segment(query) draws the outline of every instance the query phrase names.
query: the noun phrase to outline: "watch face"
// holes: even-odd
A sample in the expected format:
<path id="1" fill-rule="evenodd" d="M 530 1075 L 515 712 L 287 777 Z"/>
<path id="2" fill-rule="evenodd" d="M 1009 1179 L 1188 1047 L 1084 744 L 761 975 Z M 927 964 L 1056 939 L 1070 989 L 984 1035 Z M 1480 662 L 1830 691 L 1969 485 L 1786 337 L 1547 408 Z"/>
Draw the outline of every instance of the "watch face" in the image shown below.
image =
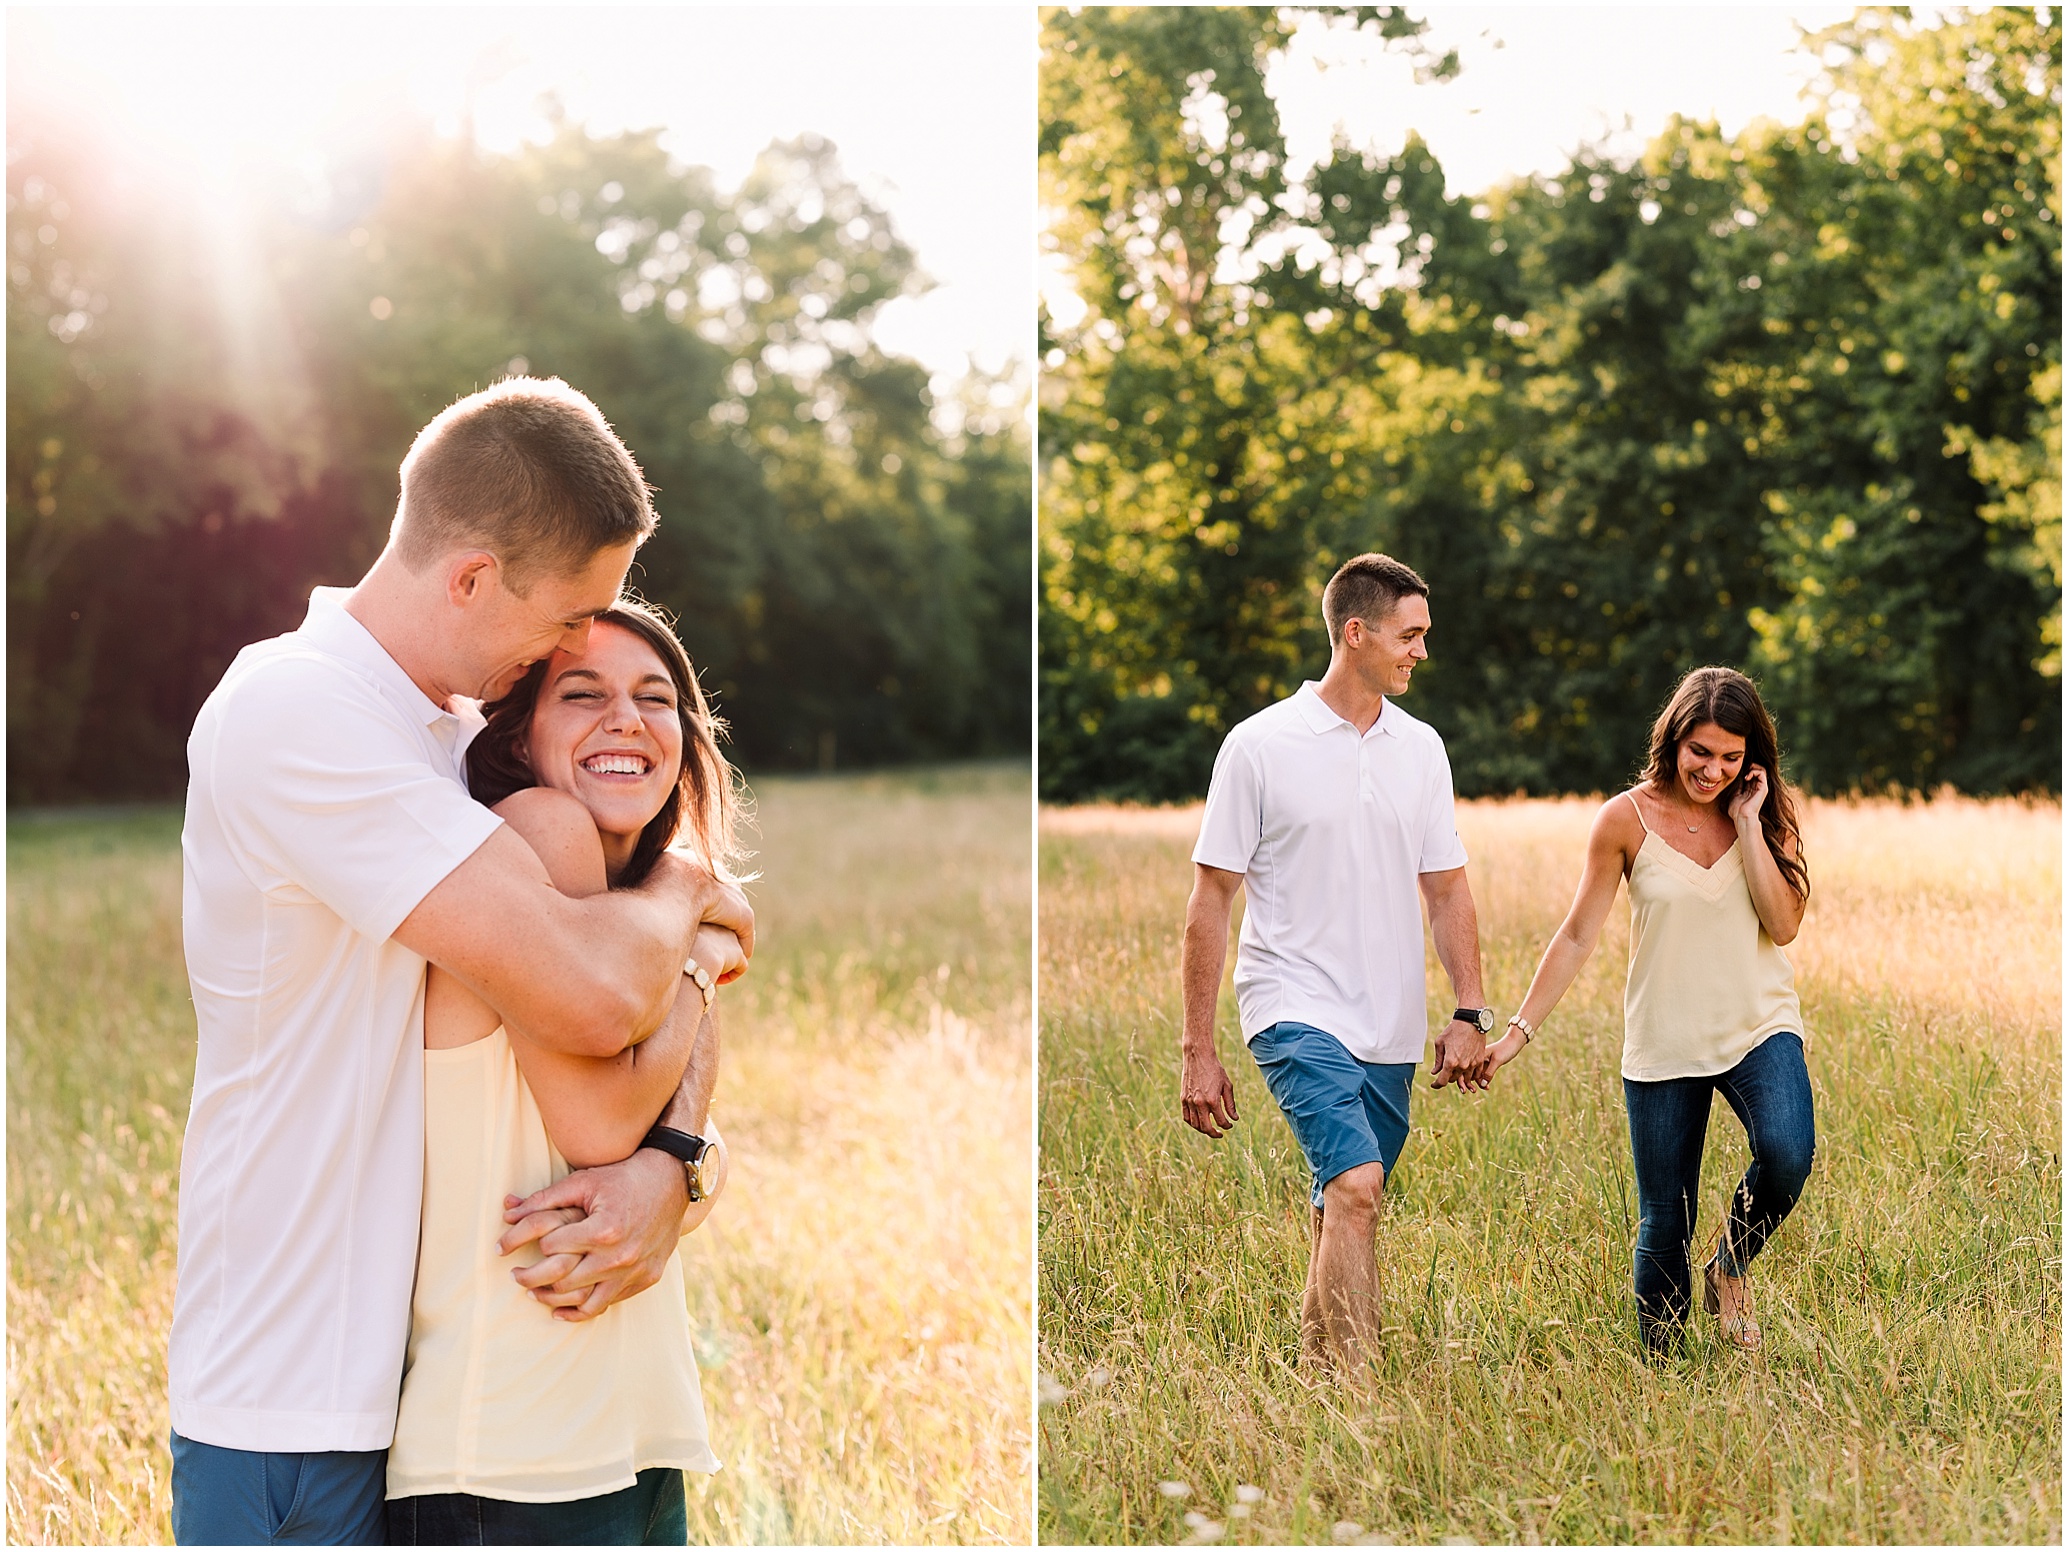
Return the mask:
<path id="1" fill-rule="evenodd" d="M 691 1201 L 700 1201 L 708 1199 L 715 1189 L 717 1172 L 715 1150 L 706 1145 L 695 1162 L 687 1164 Z"/>

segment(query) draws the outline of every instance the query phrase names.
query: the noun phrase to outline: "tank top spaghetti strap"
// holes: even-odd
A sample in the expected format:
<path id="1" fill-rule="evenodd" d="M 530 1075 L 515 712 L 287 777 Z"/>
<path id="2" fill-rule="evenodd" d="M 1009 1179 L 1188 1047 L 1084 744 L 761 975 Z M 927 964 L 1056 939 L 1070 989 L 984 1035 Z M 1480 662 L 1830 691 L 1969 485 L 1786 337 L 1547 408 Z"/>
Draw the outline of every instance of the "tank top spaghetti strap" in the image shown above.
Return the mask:
<path id="1" fill-rule="evenodd" d="M 1807 1044 L 1790 961 L 1767 933 L 1754 907 L 1738 842 L 1706 869 L 1650 829 L 1634 792 L 1625 792 L 1645 832 L 1629 873 L 1631 917 L 1622 1076 L 1637 1082 L 1709 1076 L 1730 1070 L 1771 1034 L 1786 1030 L 1801 1034 Z"/>

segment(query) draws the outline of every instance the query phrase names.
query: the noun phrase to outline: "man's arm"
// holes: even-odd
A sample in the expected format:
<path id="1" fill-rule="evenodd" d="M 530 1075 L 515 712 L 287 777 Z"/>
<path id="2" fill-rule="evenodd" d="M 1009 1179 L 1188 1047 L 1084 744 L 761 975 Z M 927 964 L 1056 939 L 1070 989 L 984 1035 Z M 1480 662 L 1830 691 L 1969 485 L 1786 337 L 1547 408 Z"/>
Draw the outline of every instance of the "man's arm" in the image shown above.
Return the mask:
<path id="1" fill-rule="evenodd" d="M 1431 933 L 1440 961 L 1452 983 L 1457 1007 L 1484 1007 L 1477 920 L 1465 867 L 1422 874 L 1417 876 L 1429 913 Z M 1432 1088 L 1456 1082 L 1462 1087 L 1486 1088 L 1486 1079 L 1479 1072 L 1484 1060 L 1486 1039 L 1476 1027 L 1453 1019 L 1437 1037 Z"/>
<path id="2" fill-rule="evenodd" d="M 672 1155 L 644 1148 L 618 1163 L 576 1172 L 523 1200 L 506 1199 L 505 1221 L 512 1225 L 498 1243 L 503 1255 L 536 1240 L 543 1258 L 514 1276 L 561 1319 L 584 1320 L 657 1282 L 680 1237 L 700 1226 L 711 1210 L 713 1199 L 689 1203 L 684 1168 Z M 688 1065 L 660 1123 L 700 1135 L 706 1128 L 719 1065 L 719 1035 L 715 1007 L 702 1019 Z M 681 1002 L 702 1003 L 693 993 Z"/>
<path id="3" fill-rule="evenodd" d="M 1217 1054 L 1214 1031 L 1233 901 L 1243 875 L 1195 862 L 1195 882 L 1187 906 L 1181 955 L 1181 975 L 1183 998 L 1181 1108 L 1185 1122 L 1211 1138 L 1220 1138 L 1238 1119 L 1233 1085 Z"/>
<path id="4" fill-rule="evenodd" d="M 507 827 L 500 829 L 424 897 L 393 933 L 395 939 L 454 975 L 500 1012 L 513 1032 L 543 1048 L 589 1057 L 611 1057 L 653 1034 L 673 1004 L 696 930 L 705 921 L 730 928 L 750 955 L 754 919 L 742 892 L 674 854 L 665 854 L 641 886 L 572 900 L 557 892 L 534 849 Z"/>
<path id="5" fill-rule="evenodd" d="M 507 1214 L 517 1224 L 503 1236 L 503 1254 L 559 1230 L 540 1262 L 519 1272 L 517 1280 L 570 1319 L 584 1319 L 658 1281 L 681 1233 L 688 1204 L 682 1166 L 671 1156 L 638 1147 L 651 1124 L 690 1107 L 700 1125 L 716 1080 L 718 1053 L 715 1016 L 694 987 L 677 998 L 653 1036 L 610 1057 L 575 1055 L 550 1048 L 512 1026 L 512 1047 L 552 1142 L 577 1171 L 531 1199 L 528 1211 Z M 592 818 L 576 799 L 547 788 L 513 794 L 495 810 L 540 859 L 551 885 L 571 899 L 601 899 L 604 887 L 603 862 Z M 729 978 L 745 968 L 739 941 L 723 928 L 699 927 L 693 946 L 699 963 Z"/>

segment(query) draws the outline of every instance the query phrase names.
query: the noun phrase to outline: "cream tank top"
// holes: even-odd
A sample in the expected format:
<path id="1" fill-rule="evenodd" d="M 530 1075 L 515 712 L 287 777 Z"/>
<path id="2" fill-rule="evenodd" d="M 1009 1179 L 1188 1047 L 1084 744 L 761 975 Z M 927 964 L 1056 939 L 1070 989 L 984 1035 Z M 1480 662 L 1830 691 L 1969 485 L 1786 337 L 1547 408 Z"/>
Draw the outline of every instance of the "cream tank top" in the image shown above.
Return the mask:
<path id="1" fill-rule="evenodd" d="M 1632 903 L 1622 1076 L 1638 1082 L 1707 1076 L 1729 1071 L 1771 1034 L 1791 1030 L 1806 1039 L 1790 961 L 1766 932 L 1753 903 L 1737 841 L 1712 867 L 1703 868 L 1649 829 L 1638 809 L 1646 834 L 1628 876 Z M 1636 810 L 1635 794 L 1625 793 Z"/>
<path id="2" fill-rule="evenodd" d="M 396 1434 L 387 1459 L 387 1497 L 456 1492 L 515 1502 L 557 1502 L 600 1495 L 634 1485 L 636 1473 L 651 1466 L 715 1472 L 692 1349 L 680 1250 L 657 1284 L 586 1322 L 560 1322 L 511 1279 L 512 1269 L 539 1260 L 535 1245 L 506 1258 L 497 1253 L 505 1194 L 528 1195 L 567 1174 L 501 1027 L 489 1037 L 460 1047 L 426 1050 L 426 1162 L 418 1268 Z"/>

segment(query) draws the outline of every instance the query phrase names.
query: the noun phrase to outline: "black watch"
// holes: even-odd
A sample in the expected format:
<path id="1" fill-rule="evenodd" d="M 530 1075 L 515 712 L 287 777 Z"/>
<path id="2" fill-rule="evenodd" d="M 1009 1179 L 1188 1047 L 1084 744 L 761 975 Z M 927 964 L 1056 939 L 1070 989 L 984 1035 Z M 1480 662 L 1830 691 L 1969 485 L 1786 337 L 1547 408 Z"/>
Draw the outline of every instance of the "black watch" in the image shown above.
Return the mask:
<path id="1" fill-rule="evenodd" d="M 1495 1024 L 1494 1014 L 1491 1007 L 1483 1008 L 1457 1008 L 1452 1015 L 1453 1021 L 1464 1022 L 1472 1025 L 1484 1036 L 1492 1032 Z"/>
<path id="2" fill-rule="evenodd" d="M 684 1165 L 689 1199 L 692 1203 L 705 1200 L 712 1194 L 716 1184 L 715 1145 L 703 1137 L 662 1125 L 655 1125 L 642 1140 L 640 1147 L 658 1149 L 678 1159 Z"/>

